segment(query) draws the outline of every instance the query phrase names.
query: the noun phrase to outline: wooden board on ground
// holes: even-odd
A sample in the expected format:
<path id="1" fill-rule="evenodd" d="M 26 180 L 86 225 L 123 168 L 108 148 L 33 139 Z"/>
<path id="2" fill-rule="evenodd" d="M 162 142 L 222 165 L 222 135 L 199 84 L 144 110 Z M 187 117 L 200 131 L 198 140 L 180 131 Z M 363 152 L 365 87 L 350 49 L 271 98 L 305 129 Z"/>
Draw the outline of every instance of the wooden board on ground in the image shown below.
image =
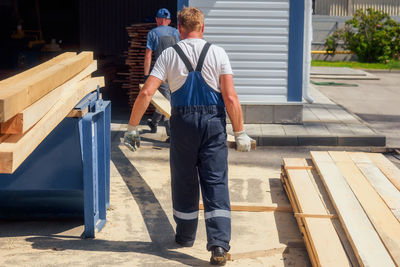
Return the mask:
<path id="1" fill-rule="evenodd" d="M 382 199 L 354 163 L 347 152 L 329 151 L 331 157 L 343 175 L 372 223 L 384 244 L 397 266 L 400 266 L 400 224 L 388 208 Z"/>
<path id="2" fill-rule="evenodd" d="M 23 134 L 28 130 L 42 118 L 51 108 L 59 99 L 63 93 L 71 89 L 79 81 L 85 78 L 92 73 L 97 70 L 97 61 L 93 61 L 90 65 L 81 72 L 65 83 L 50 92 L 15 116 L 4 123 L 0 123 L 0 132 L 4 134 Z"/>
<path id="3" fill-rule="evenodd" d="M 385 175 L 400 192 L 400 169 L 396 167 L 393 163 L 382 154 L 380 153 L 367 153 L 367 155 L 381 171 L 381 172 L 385 174 Z"/>
<path id="4" fill-rule="evenodd" d="M 352 159 L 367 179 L 384 200 L 386 204 L 391 210 L 398 220 L 400 221 L 400 192 L 386 177 L 365 153 L 359 152 L 348 153 Z"/>
<path id="5" fill-rule="evenodd" d="M 104 87 L 104 77 L 97 77 L 90 79 L 81 81 L 77 83 L 73 90 L 68 90 L 52 108 L 47 113 L 36 125 L 22 136 L 16 135 L 12 135 L 0 144 L 0 173 L 13 173 L 20 165 L 33 151 L 54 128 L 61 122 L 81 99 L 89 93 L 96 90 L 97 86 Z"/>
<path id="6" fill-rule="evenodd" d="M 271 212 L 269 211 L 276 212 L 293 212 L 292 206 L 288 205 L 278 205 L 274 204 L 268 205 L 255 205 L 241 204 L 231 203 L 231 211 L 235 211 L 254 212 Z M 204 206 L 201 202 L 199 205 L 199 209 L 204 211 Z"/>
<path id="7" fill-rule="evenodd" d="M 89 108 L 87 106 L 86 108 L 82 110 L 74 109 L 67 115 L 67 117 L 72 118 L 80 118 L 84 116 L 89 112 Z"/>
<path id="8" fill-rule="evenodd" d="M 29 69 L 25 71 L 8 78 L 0 81 L 0 91 L 3 89 L 13 85 L 31 77 L 33 75 L 38 74 L 38 73 L 47 69 L 63 61 L 66 59 L 76 56 L 76 52 L 66 52 L 55 57 L 35 67 Z"/>
<path id="9" fill-rule="evenodd" d="M 360 204 L 338 168 L 328 153 L 324 151 L 321 152 L 311 151 L 311 157 L 319 173 L 332 202 L 339 216 L 341 222 L 352 245 L 354 251 L 358 259 L 361 266 L 396 266 L 383 244 Z"/>
<path id="10" fill-rule="evenodd" d="M 6 121 L 21 112 L 26 108 L 51 91 L 64 83 L 83 70 L 93 62 L 93 52 L 81 52 L 80 54 L 70 58 L 68 58 L 59 63 L 48 68 L 30 77 L 19 82 L 12 86 L 9 86 L 0 90 L 0 122 Z"/>
<path id="11" fill-rule="evenodd" d="M 342 245 L 332 222 L 329 218 L 319 218 L 316 216 L 305 217 L 305 215 L 302 220 L 309 236 L 311 246 L 318 266 L 351 266 L 351 264 Z M 284 166 L 288 168 L 286 171 L 288 175 L 288 180 L 299 209 L 300 214 L 305 213 L 324 216 L 328 215 L 327 211 L 314 186 L 306 169 L 289 168 L 294 166 L 307 166 L 305 159 L 300 159 L 294 158 L 292 159 L 284 159 Z"/>
<path id="12" fill-rule="evenodd" d="M 169 119 L 171 115 L 171 106 L 169 101 L 157 90 L 153 96 L 151 102 L 163 115 Z M 236 146 L 235 137 L 229 134 L 227 134 L 227 144 L 229 148 L 236 148 Z M 256 148 L 256 141 L 252 139 L 251 144 L 251 150 L 255 150 Z M 143 88 L 143 84 L 139 84 L 140 90 Z"/>

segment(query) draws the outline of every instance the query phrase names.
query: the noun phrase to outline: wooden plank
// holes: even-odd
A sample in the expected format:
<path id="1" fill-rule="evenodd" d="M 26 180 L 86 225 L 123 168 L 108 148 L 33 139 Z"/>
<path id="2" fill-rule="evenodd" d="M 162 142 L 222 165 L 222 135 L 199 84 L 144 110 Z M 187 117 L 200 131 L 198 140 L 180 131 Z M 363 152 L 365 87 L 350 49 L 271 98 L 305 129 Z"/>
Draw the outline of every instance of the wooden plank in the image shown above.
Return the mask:
<path id="1" fill-rule="evenodd" d="M 329 219 L 311 216 L 309 217 L 303 217 L 304 224 L 306 228 L 310 238 L 312 248 L 315 253 L 318 266 L 351 266 L 344 249 L 337 234 L 333 224 Z M 310 178 L 309 174 L 306 169 L 292 169 L 287 170 L 289 184 L 291 188 L 299 208 L 299 213 L 316 214 L 321 214 L 327 216 L 328 214 L 324 205 L 318 194 L 316 189 Z M 284 159 L 284 165 L 286 170 L 286 166 L 307 166 L 305 159 Z"/>
<path id="2" fill-rule="evenodd" d="M 338 219 L 338 216 L 335 214 L 317 214 L 301 213 L 294 213 L 295 218 L 296 217 L 305 218 L 323 218 L 334 219 Z"/>
<path id="3" fill-rule="evenodd" d="M 333 161 L 328 152 L 322 151 L 311 151 L 311 156 L 315 166 L 319 173 L 331 200 L 336 210 L 343 227 L 361 266 L 395 266 L 394 263 L 364 211 L 339 169 Z"/>
<path id="4" fill-rule="evenodd" d="M 169 101 L 157 90 L 153 96 L 151 102 L 165 117 L 169 119 L 171 115 L 171 106 Z M 236 146 L 235 137 L 229 134 L 227 134 L 227 143 L 228 147 L 232 148 L 236 148 Z M 252 139 L 251 144 L 251 150 L 255 150 L 256 148 L 256 141 Z M 143 87 L 143 84 L 139 84 L 140 91 Z"/>
<path id="5" fill-rule="evenodd" d="M 86 108 L 82 110 L 78 110 L 74 109 L 67 115 L 67 117 L 74 118 L 80 118 L 86 115 L 89 111 L 88 107 L 86 107 Z"/>
<path id="6" fill-rule="evenodd" d="M 305 226 L 304 221 L 303 219 L 299 217 L 295 217 L 305 244 L 310 260 L 313 266 L 318 266 L 318 264 L 315 253 L 316 253 L 313 249 L 308 231 Z M 293 190 L 292 189 L 290 185 L 286 171 L 282 165 L 281 179 L 283 187 L 293 208 L 294 212 L 295 213 L 299 213 L 300 209 L 298 204 L 295 199 Z"/>
<path id="7" fill-rule="evenodd" d="M 18 135 L 13 135 L 0 144 L 0 173 L 13 173 L 20 165 L 55 127 L 57 126 L 81 99 L 89 93 L 96 90 L 97 86 L 104 87 L 104 77 L 97 77 L 91 79 L 78 82 L 73 88 L 73 90 L 68 90 L 40 121 L 31 129 L 19 138 Z M 16 142 L 12 142 L 14 138 L 18 138 Z"/>
<path id="8" fill-rule="evenodd" d="M 42 118 L 60 98 L 63 92 L 70 90 L 79 81 L 85 78 L 92 73 L 97 70 L 97 61 L 93 61 L 90 65 L 71 79 L 50 92 L 15 116 L 4 123 L 0 123 L 0 132 L 4 134 L 23 134 L 28 130 Z"/>
<path id="9" fill-rule="evenodd" d="M 237 204 L 231 204 L 231 211 L 255 212 L 293 212 L 292 206 L 288 205 L 279 205 L 273 204 L 266 206 L 267 205 L 259 206 L 255 205 Z M 200 210 L 204 210 L 204 205 L 200 202 L 199 207 Z"/>
<path id="10" fill-rule="evenodd" d="M 66 52 L 64 53 L 59 55 L 35 67 L 29 69 L 25 71 L 8 78 L 0 81 L 0 90 L 1 90 L 22 81 L 24 79 L 30 78 L 30 77 L 55 65 L 65 60 L 66 59 L 76 56 L 76 52 Z"/>
<path id="11" fill-rule="evenodd" d="M 393 163 L 382 154 L 378 153 L 367 153 L 368 156 L 375 164 L 385 175 L 392 183 L 399 191 L 400 189 L 400 169 L 396 167 Z"/>
<path id="12" fill-rule="evenodd" d="M 0 134 L 0 143 L 1 143 L 9 137 L 9 135 L 5 134 Z"/>
<path id="13" fill-rule="evenodd" d="M 395 263 L 398 267 L 400 264 L 400 224 L 388 208 L 382 199 L 354 163 L 347 152 L 338 152 L 330 151 L 329 154 L 336 164 L 354 193 L 376 230 Z"/>
<path id="14" fill-rule="evenodd" d="M 400 221 L 400 192 L 386 177 L 380 170 L 371 160 L 365 153 L 359 152 L 349 153 L 351 158 L 367 179 L 379 194 L 382 198 L 386 204 L 391 210 L 398 220 Z"/>
<path id="15" fill-rule="evenodd" d="M 0 90 L 0 122 L 6 121 L 14 116 L 42 97 L 46 94 L 67 81 L 87 67 L 93 62 L 93 52 L 83 52 L 78 55 L 67 59 L 36 74 L 27 79 L 21 81 L 12 86 Z"/>

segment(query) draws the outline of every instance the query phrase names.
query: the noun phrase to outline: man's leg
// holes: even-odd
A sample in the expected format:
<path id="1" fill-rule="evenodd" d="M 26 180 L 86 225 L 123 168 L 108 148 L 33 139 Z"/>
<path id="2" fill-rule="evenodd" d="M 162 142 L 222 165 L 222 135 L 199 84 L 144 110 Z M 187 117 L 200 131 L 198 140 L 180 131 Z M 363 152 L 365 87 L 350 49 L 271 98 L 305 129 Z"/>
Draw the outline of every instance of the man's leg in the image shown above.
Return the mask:
<path id="1" fill-rule="evenodd" d="M 198 174 L 196 166 L 197 162 L 197 152 L 198 146 L 196 140 L 198 135 L 195 127 L 191 124 L 194 120 L 186 115 L 184 119 L 180 115 L 176 116 L 171 117 L 171 137 L 170 156 L 171 178 L 171 183 L 174 219 L 177 225 L 175 241 L 183 246 L 192 246 L 195 240 L 198 221 L 199 199 L 199 189 Z M 191 123 L 186 123 L 187 119 Z"/>
<path id="2" fill-rule="evenodd" d="M 204 205 L 205 216 L 207 235 L 207 249 L 210 250 L 214 247 L 221 247 L 227 251 L 230 249 L 229 243 L 231 238 L 231 217 L 228 184 L 228 168 L 227 159 L 228 151 L 226 143 L 225 117 L 208 118 L 206 123 L 207 127 L 199 155 L 199 163 L 198 167 Z"/>

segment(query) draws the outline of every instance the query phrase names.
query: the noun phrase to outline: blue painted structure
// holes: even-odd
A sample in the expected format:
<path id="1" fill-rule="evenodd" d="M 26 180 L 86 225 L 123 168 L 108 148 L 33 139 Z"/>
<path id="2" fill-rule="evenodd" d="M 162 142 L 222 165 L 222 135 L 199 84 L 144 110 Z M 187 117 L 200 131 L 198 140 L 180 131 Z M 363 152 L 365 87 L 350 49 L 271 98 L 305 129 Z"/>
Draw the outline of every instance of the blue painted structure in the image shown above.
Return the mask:
<path id="1" fill-rule="evenodd" d="M 290 0 L 289 27 L 289 44 L 288 67 L 288 87 L 287 100 L 289 101 L 302 102 L 303 68 L 303 57 L 304 35 L 304 24 L 305 4 L 304 0 Z"/>
<path id="2" fill-rule="evenodd" d="M 84 236 L 89 237 L 94 237 L 96 229 L 100 231 L 106 220 L 106 210 L 109 205 L 110 177 L 110 137 L 111 103 L 100 99 L 98 91 L 87 96 L 77 105 L 77 109 L 89 108 L 89 112 L 83 118 L 65 118 L 43 141 L 13 174 L 0 174 L 0 219 L 25 219 L 49 217 L 77 217 L 84 218 L 85 227 Z"/>

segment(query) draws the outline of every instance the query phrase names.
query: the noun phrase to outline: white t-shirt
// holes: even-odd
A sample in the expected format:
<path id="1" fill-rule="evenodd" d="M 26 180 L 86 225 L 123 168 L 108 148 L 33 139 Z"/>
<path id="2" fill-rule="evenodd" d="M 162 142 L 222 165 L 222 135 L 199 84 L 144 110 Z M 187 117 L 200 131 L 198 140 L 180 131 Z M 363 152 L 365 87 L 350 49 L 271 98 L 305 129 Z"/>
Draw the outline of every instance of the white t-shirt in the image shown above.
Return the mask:
<path id="1" fill-rule="evenodd" d="M 157 60 L 150 75 L 154 76 L 165 82 L 168 82 L 171 92 L 178 90 L 185 82 L 189 72 L 177 53 L 171 46 L 163 51 Z M 224 49 L 216 45 L 211 45 L 206 55 L 201 73 L 207 84 L 215 90 L 219 92 L 219 76 L 225 74 L 233 74 L 229 60 L 229 59 Z M 192 65 L 193 69 L 196 69 L 197 63 L 201 52 L 206 41 L 202 39 L 186 39 L 178 42 L 178 44 Z"/>

